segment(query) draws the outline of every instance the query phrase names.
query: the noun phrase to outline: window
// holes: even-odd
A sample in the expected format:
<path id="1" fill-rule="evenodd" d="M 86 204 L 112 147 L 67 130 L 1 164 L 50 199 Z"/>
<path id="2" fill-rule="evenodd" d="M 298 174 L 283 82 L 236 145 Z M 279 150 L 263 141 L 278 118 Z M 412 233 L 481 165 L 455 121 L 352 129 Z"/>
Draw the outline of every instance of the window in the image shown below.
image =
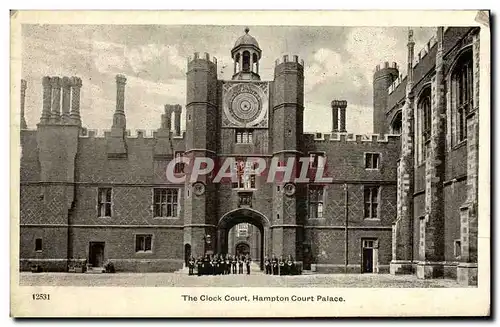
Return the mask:
<path id="1" fill-rule="evenodd" d="M 253 130 L 247 129 L 237 129 L 236 132 L 236 143 L 248 144 L 252 144 L 253 142 Z"/>
<path id="2" fill-rule="evenodd" d="M 244 237 L 248 236 L 248 224 L 246 223 L 241 223 L 237 225 L 238 227 L 237 231 L 238 237 Z"/>
<path id="3" fill-rule="evenodd" d="M 377 169 L 379 168 L 380 154 L 378 153 L 365 153 L 365 168 L 368 169 Z"/>
<path id="4" fill-rule="evenodd" d="M 37 252 L 41 252 L 42 250 L 42 240 L 41 238 L 37 238 L 36 240 L 35 238 L 35 251 Z"/>
<path id="5" fill-rule="evenodd" d="M 311 169 L 312 168 L 324 168 L 324 164 L 325 160 L 324 155 L 323 153 L 310 153 L 310 160 L 309 160 Z"/>
<path id="6" fill-rule="evenodd" d="M 467 138 L 467 133 L 466 118 L 472 107 L 473 91 L 472 51 L 470 49 L 459 58 L 453 71 L 451 79 L 451 96 L 452 118 L 452 130 L 454 131 L 453 140 L 455 144 L 462 142 Z"/>
<path id="7" fill-rule="evenodd" d="M 418 163 L 424 163 L 427 157 L 430 150 L 430 141 L 432 122 L 431 101 L 430 97 L 431 95 L 430 91 L 430 87 L 427 87 L 425 91 L 423 91 L 420 97 L 418 104 L 418 128 L 419 130 L 417 136 L 419 139 L 418 145 L 419 149 L 418 154 Z"/>
<path id="8" fill-rule="evenodd" d="M 237 182 L 233 184 L 233 188 L 248 189 L 256 189 L 256 171 L 255 173 L 256 166 L 256 162 L 248 161 L 236 161 Z"/>
<path id="9" fill-rule="evenodd" d="M 179 174 L 184 173 L 184 164 L 183 162 L 179 162 L 175 164 L 174 168 L 174 172 L 175 174 Z M 181 151 L 176 151 L 175 154 L 175 158 L 178 159 L 182 158 L 182 157 L 184 153 Z"/>
<path id="10" fill-rule="evenodd" d="M 152 235 L 136 235 L 136 240 L 135 251 L 138 252 L 148 252 L 152 251 Z"/>
<path id="11" fill-rule="evenodd" d="M 401 134 L 402 130 L 402 114 L 400 111 L 395 117 L 391 125 L 391 130 L 392 134 L 396 134 L 397 135 Z"/>
<path id="12" fill-rule="evenodd" d="M 461 255 L 461 241 L 459 240 L 455 240 L 454 243 L 454 255 L 456 259 L 460 259 Z"/>
<path id="13" fill-rule="evenodd" d="M 321 186 L 310 186 L 309 191 L 309 218 L 322 218 L 323 216 L 323 212 L 324 192 L 324 188 Z"/>
<path id="14" fill-rule="evenodd" d="M 369 186 L 371 187 L 365 187 L 364 190 L 364 215 L 366 219 L 377 219 L 378 217 L 378 213 L 379 191 L 379 187 L 375 187 Z"/>
<path id="15" fill-rule="evenodd" d="M 112 202 L 112 189 L 110 188 L 98 188 L 98 217 L 111 217 L 112 213 L 111 214 Z"/>
<path id="16" fill-rule="evenodd" d="M 154 217 L 177 217 L 178 213 L 178 193 L 179 193 L 178 189 L 162 188 L 155 188 L 154 191 Z"/>
<path id="17" fill-rule="evenodd" d="M 374 248 L 375 242 L 375 240 L 371 239 L 363 239 L 362 242 L 362 247 L 365 248 Z"/>

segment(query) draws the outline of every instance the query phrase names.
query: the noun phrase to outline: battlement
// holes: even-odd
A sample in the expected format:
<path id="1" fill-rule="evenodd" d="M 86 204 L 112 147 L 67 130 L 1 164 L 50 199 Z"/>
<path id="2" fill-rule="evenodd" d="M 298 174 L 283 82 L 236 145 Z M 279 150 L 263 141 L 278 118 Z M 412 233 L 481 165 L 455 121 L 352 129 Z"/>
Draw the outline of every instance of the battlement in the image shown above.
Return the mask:
<path id="1" fill-rule="evenodd" d="M 393 83 L 389 86 L 388 91 L 389 94 L 391 94 L 396 90 L 403 80 L 407 78 L 407 75 L 400 74 L 397 79 L 395 79 Z"/>
<path id="2" fill-rule="evenodd" d="M 304 133 L 304 136 L 308 136 L 313 138 L 314 142 L 346 142 L 362 143 L 366 142 L 371 143 L 395 143 L 399 141 L 401 135 L 391 134 L 365 134 L 343 133 L 321 133 L 317 132 L 315 133 Z"/>
<path id="3" fill-rule="evenodd" d="M 217 58 L 215 57 L 211 57 L 210 54 L 205 52 L 201 57 L 199 52 L 196 52 L 192 55 L 194 56 L 188 56 L 187 61 L 188 65 L 189 64 L 194 61 L 199 60 L 205 60 L 213 64 L 217 65 Z"/>
<path id="4" fill-rule="evenodd" d="M 276 67 L 281 64 L 291 62 L 300 64 L 303 68 L 304 64 L 304 60 L 299 58 L 297 55 L 283 55 L 282 58 L 277 58 L 275 61 L 275 67 Z"/>
<path id="5" fill-rule="evenodd" d="M 383 69 L 387 69 L 391 68 L 394 69 L 398 69 L 399 71 L 399 67 L 397 63 L 395 62 L 390 63 L 390 62 L 387 61 L 382 64 L 376 65 L 374 72 L 375 73 L 380 71 Z"/>
<path id="6" fill-rule="evenodd" d="M 436 36 L 432 36 L 429 40 L 424 46 L 416 55 L 413 62 L 413 68 L 415 68 L 422 59 L 429 53 L 433 46 L 437 43 L 437 39 Z"/>
<path id="7" fill-rule="evenodd" d="M 125 130 L 125 135 L 127 139 L 151 139 L 156 138 L 157 130 L 149 130 L 141 129 L 129 130 Z M 79 135 L 80 138 L 92 138 L 105 139 L 111 135 L 111 130 L 107 129 L 93 129 L 81 128 Z M 184 139 L 184 131 L 179 135 L 172 135 L 172 139 Z"/>

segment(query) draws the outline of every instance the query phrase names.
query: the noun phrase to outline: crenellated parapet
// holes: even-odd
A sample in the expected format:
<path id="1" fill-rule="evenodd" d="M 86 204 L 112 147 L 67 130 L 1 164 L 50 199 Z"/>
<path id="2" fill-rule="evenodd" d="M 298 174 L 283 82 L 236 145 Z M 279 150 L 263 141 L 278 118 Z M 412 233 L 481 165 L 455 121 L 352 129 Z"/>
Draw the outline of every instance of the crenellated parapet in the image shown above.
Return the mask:
<path id="1" fill-rule="evenodd" d="M 277 58 L 275 61 L 275 67 L 278 67 L 279 65 L 289 63 L 287 64 L 294 63 L 299 65 L 303 67 L 304 67 L 304 61 L 303 59 L 299 59 L 299 56 L 295 55 L 290 55 L 286 54 L 281 57 L 282 58 Z"/>
<path id="2" fill-rule="evenodd" d="M 400 135 L 394 134 L 365 134 L 343 133 L 304 133 L 304 137 L 308 137 L 313 139 L 313 142 L 340 142 L 353 144 L 358 143 L 378 143 L 390 143 L 397 144 L 400 140 Z"/>
<path id="3" fill-rule="evenodd" d="M 187 70 L 189 71 L 196 68 L 209 67 L 217 67 L 217 58 L 205 52 L 205 53 L 201 54 L 198 52 L 194 52 L 193 56 L 189 56 L 187 59 Z"/>

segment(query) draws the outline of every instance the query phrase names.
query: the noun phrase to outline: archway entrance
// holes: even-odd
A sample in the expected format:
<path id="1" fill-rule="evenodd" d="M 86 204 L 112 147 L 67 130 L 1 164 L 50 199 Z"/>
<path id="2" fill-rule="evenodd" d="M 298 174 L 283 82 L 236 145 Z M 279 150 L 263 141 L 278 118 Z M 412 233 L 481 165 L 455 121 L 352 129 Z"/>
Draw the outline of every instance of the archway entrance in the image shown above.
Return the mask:
<path id="1" fill-rule="evenodd" d="M 269 220 L 262 213 L 250 208 L 240 208 L 226 213 L 220 220 L 217 227 L 217 252 L 226 254 L 230 252 L 228 246 L 228 239 L 229 231 L 235 226 L 242 223 L 250 224 L 256 227 L 260 233 L 259 260 L 259 266 L 262 271 L 264 268 L 264 257 L 268 247 L 271 243 L 269 239 L 271 234 L 269 230 L 270 226 Z M 245 250 L 244 246 L 244 242 L 234 244 L 238 247 L 241 243 L 241 247 L 234 250 Z M 249 246 L 248 242 L 245 246 Z M 251 252 L 249 248 L 247 252 Z"/>
<path id="2" fill-rule="evenodd" d="M 240 242 L 236 244 L 235 249 L 235 253 L 237 256 L 241 256 L 241 255 L 245 256 L 249 254 L 250 254 L 250 247 L 248 243 L 244 242 Z"/>

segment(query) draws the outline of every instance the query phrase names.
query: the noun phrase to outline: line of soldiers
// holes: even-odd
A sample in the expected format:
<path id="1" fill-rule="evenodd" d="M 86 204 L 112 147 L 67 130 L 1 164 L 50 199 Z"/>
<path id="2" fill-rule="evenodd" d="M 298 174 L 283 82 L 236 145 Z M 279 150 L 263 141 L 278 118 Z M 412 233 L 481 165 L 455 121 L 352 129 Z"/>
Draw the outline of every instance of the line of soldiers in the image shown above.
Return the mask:
<path id="1" fill-rule="evenodd" d="M 196 259 L 192 256 L 188 259 L 189 275 L 194 275 L 195 267 L 198 276 L 205 275 L 217 275 L 238 274 L 244 274 L 244 265 L 246 269 L 246 274 L 250 274 L 250 267 L 252 260 L 249 255 L 243 255 L 235 256 L 220 254 L 211 255 L 207 254 L 203 257 Z"/>
<path id="2" fill-rule="evenodd" d="M 281 255 L 279 259 L 273 254 L 271 259 L 266 256 L 264 260 L 265 273 L 271 275 L 295 275 L 300 274 L 298 267 L 290 254 L 286 260 Z"/>

